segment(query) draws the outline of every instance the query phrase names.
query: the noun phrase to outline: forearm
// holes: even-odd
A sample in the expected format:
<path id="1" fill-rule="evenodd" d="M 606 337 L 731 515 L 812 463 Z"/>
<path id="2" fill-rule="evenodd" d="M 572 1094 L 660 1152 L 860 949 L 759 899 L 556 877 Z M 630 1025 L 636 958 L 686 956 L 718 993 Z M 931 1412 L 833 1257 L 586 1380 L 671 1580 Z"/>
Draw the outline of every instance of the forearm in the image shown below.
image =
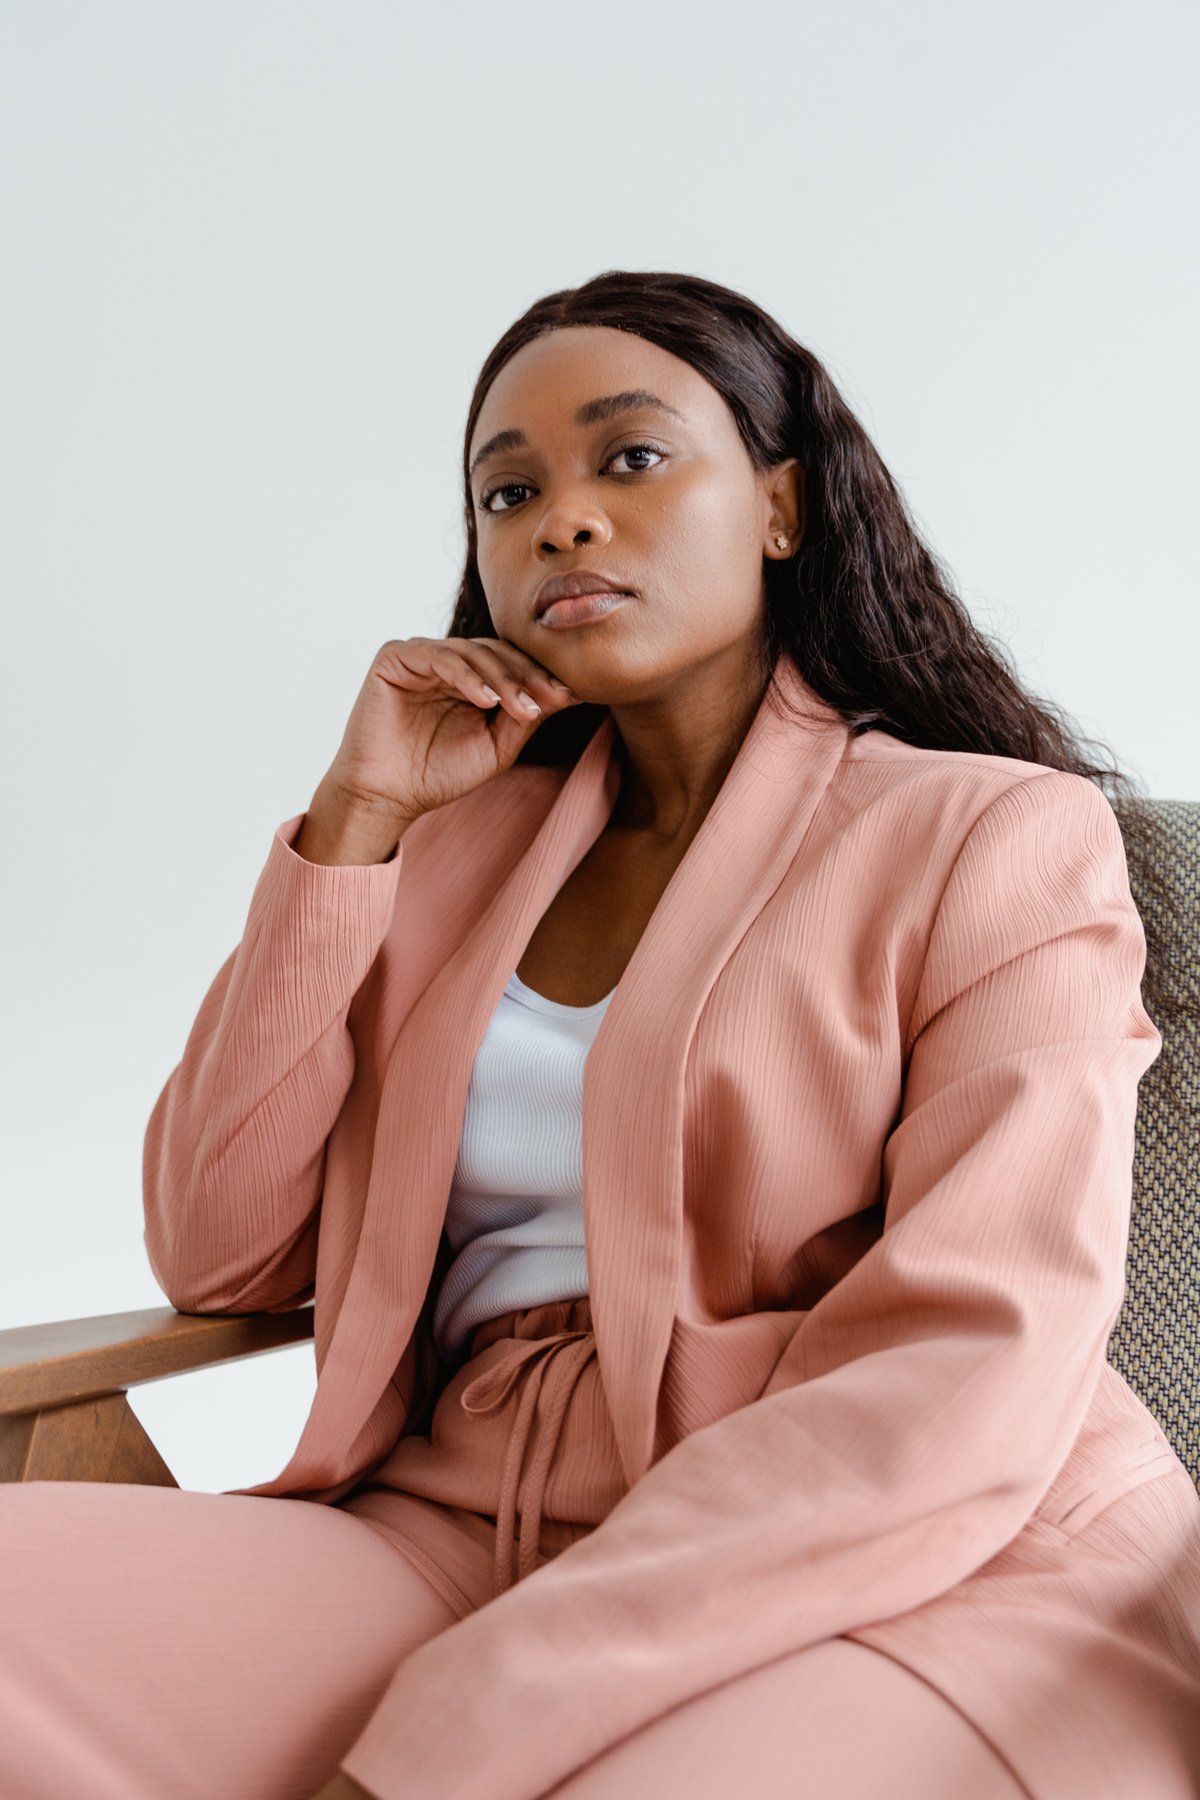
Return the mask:
<path id="1" fill-rule="evenodd" d="M 173 1304 L 189 1311 L 256 1309 L 292 1300 L 313 1275 L 315 1244 L 308 1230 L 320 1197 L 326 1144 L 354 1076 L 355 1048 L 346 1022 L 351 1004 L 375 960 L 394 911 L 401 856 L 384 865 L 321 867 L 300 856 L 288 839 L 297 821 L 277 831 L 252 899 L 243 940 L 216 977 L 198 1012 L 180 1062 L 161 1091 L 146 1128 L 143 1165 L 146 1247 L 154 1273 Z M 322 813 L 314 830 L 327 846 L 339 828 Z"/>

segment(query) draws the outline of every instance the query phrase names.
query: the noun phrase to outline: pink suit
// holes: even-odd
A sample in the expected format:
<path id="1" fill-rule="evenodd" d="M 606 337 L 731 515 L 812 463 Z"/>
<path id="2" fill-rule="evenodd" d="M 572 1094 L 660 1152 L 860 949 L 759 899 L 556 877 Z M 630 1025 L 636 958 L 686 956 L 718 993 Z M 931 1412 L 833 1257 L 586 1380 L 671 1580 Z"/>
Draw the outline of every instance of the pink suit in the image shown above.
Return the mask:
<path id="1" fill-rule="evenodd" d="M 776 681 L 806 723 L 763 707 L 624 973 L 586 1063 L 583 1114 L 584 1207 L 592 1341 L 556 1360 L 606 1399 L 618 1500 L 536 1568 L 537 1480 L 526 1484 L 526 1553 L 520 1579 L 402 1657 L 341 1766 L 383 1800 L 534 1800 L 667 1713 L 794 1652 L 848 1642 L 881 1653 L 954 1705 L 1036 1800 L 1179 1800 L 1200 1791 L 1200 1496 L 1157 1423 L 1105 1358 L 1123 1292 L 1137 1085 L 1161 1043 L 1139 997 L 1145 947 L 1113 810 L 1086 779 L 1011 759 L 915 749 L 878 730 L 855 736 L 783 660 Z M 185 1311 L 280 1309 L 316 1294 L 317 1394 L 295 1453 L 278 1476 L 239 1493 L 349 1504 L 423 1422 L 446 1377 L 432 1349 L 429 1299 L 475 1048 L 539 917 L 606 824 L 620 777 L 608 718 L 571 770 L 521 766 L 412 826 L 391 864 L 320 868 L 289 848 L 303 816 L 281 826 L 255 890 L 243 941 L 218 974 L 146 1131 L 146 1245 L 164 1292 Z M 755 1725 L 790 1746 L 795 1721 L 786 1709 Z"/>

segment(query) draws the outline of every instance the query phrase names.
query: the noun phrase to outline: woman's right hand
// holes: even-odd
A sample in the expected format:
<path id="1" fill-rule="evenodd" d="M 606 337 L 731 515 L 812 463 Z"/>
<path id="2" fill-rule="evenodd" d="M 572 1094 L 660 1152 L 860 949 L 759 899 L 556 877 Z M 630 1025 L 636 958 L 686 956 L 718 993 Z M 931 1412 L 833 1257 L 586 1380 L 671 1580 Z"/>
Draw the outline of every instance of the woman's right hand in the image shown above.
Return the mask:
<path id="1" fill-rule="evenodd" d="M 545 717 L 580 703 L 566 686 L 506 638 L 413 638 L 386 642 L 377 653 L 352 710 L 340 747 L 321 786 L 342 804 L 396 823 L 398 832 L 418 816 L 446 804 L 507 770 Z M 523 690 L 541 709 L 525 708 L 519 697 Z"/>

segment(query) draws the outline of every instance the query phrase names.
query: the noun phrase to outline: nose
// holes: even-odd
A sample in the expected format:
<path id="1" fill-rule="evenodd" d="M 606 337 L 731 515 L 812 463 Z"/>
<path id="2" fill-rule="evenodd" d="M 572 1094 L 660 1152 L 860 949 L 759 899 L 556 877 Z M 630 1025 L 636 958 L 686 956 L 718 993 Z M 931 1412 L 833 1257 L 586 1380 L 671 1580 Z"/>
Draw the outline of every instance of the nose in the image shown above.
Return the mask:
<path id="1" fill-rule="evenodd" d="M 552 550 L 564 550 L 584 544 L 605 544 L 611 539 L 611 524 L 600 510 L 578 504 L 565 502 L 548 509 L 537 522 L 534 532 L 534 550 L 536 555 Z"/>

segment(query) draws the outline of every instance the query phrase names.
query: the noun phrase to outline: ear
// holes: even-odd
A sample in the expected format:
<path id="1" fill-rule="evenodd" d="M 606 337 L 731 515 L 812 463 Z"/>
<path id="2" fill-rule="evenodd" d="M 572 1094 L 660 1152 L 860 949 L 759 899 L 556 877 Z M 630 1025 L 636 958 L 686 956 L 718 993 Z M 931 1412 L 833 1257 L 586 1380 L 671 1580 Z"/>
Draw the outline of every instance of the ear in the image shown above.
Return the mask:
<path id="1" fill-rule="evenodd" d="M 806 527 L 805 488 L 805 471 L 794 456 L 774 466 L 764 477 L 764 552 L 775 559 L 787 559 L 799 549 Z M 781 532 L 789 541 L 783 549 L 774 541 Z"/>

